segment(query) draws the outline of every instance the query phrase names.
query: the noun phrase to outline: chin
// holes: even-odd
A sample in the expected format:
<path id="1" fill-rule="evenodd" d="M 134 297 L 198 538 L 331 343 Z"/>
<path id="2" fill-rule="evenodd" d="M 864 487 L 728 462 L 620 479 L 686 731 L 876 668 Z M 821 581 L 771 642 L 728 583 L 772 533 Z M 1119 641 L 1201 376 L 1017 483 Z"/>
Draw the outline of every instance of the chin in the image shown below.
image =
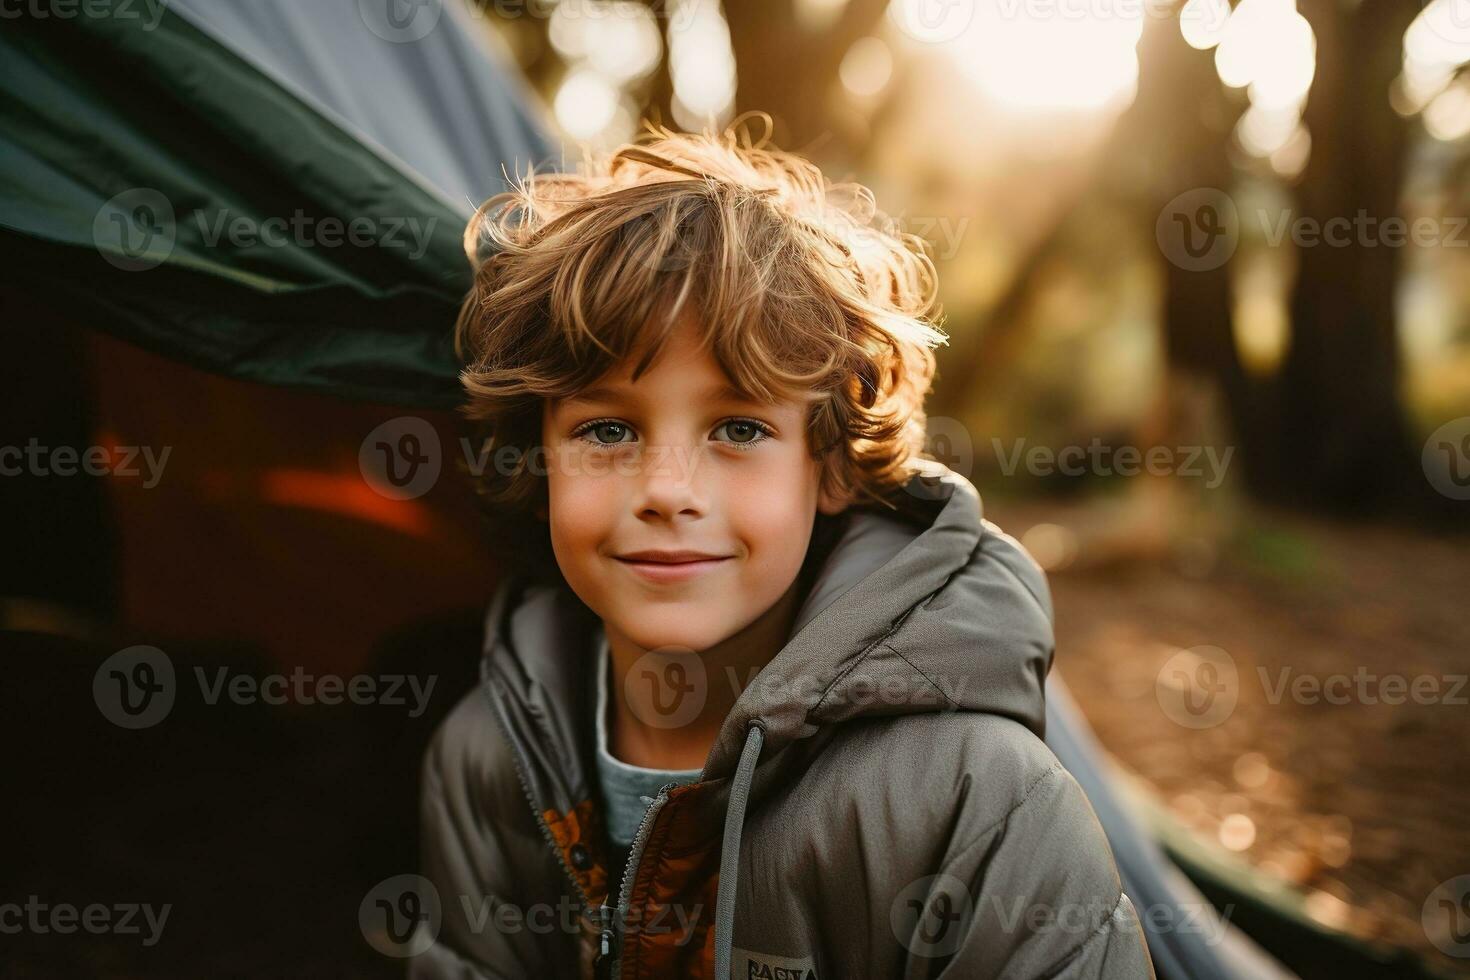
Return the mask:
<path id="1" fill-rule="evenodd" d="M 728 637 L 733 631 L 724 629 L 722 625 L 724 617 L 713 617 L 698 608 L 684 608 L 678 609 L 666 608 L 644 614 L 638 610 L 625 621 L 613 620 L 614 626 L 642 650 L 672 648 L 697 652 L 709 649 Z"/>

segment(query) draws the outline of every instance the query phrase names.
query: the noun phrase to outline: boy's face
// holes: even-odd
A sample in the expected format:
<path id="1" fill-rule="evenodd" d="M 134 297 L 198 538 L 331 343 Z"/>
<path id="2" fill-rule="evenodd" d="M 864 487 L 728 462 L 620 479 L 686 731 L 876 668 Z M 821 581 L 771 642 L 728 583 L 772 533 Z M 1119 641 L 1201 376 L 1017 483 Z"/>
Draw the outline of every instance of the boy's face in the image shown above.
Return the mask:
<path id="1" fill-rule="evenodd" d="M 731 382 L 708 351 L 699 351 L 687 325 L 670 337 L 658 359 L 634 384 L 628 359 L 578 396 L 545 404 L 542 444 L 547 452 L 550 536 L 561 573 L 578 597 L 603 620 L 610 638 L 620 635 L 644 651 L 673 646 L 702 652 L 747 627 L 777 602 L 792 584 L 804 560 L 817 512 L 836 513 L 843 508 L 819 493 L 821 461 L 811 459 L 806 436 L 807 402 L 763 404 L 724 390 Z"/>

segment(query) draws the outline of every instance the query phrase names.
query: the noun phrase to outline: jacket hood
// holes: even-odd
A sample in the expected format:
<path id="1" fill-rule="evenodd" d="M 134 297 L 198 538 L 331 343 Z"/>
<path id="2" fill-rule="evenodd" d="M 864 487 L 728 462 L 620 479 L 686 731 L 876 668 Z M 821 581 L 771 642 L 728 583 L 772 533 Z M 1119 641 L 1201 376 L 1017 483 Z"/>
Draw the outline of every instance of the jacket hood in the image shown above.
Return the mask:
<path id="1" fill-rule="evenodd" d="M 727 718 L 705 767 L 706 778 L 723 773 L 738 755 L 751 722 L 762 724 L 766 756 L 823 728 L 861 717 L 949 711 L 978 711 L 1010 717 L 1043 737 L 1045 722 L 1043 688 L 1053 652 L 1052 609 L 1044 574 L 1017 542 L 983 517 L 980 498 L 968 480 L 935 463 L 907 484 L 892 512 L 854 511 L 798 613 L 792 637 L 742 693 Z"/>

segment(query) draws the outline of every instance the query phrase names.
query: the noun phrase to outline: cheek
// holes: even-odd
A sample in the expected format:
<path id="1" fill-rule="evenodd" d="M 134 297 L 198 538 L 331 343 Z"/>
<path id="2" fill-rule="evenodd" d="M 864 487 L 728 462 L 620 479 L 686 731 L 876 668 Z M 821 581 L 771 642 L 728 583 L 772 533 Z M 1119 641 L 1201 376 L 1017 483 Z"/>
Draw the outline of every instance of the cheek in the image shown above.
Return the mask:
<path id="1" fill-rule="evenodd" d="M 608 502 L 609 488 L 604 481 L 559 474 L 553 471 L 548 474 L 548 506 L 552 544 L 558 561 L 570 577 L 574 574 L 573 569 L 580 565 L 590 565 L 597 559 L 596 549 L 607 536 L 610 522 Z"/>
<path id="2" fill-rule="evenodd" d="M 726 489 L 728 517 L 732 530 L 749 548 L 749 575 L 772 587 L 778 596 L 791 583 L 805 556 L 816 512 L 819 469 L 816 464 L 797 449 L 759 466 L 738 467 Z"/>

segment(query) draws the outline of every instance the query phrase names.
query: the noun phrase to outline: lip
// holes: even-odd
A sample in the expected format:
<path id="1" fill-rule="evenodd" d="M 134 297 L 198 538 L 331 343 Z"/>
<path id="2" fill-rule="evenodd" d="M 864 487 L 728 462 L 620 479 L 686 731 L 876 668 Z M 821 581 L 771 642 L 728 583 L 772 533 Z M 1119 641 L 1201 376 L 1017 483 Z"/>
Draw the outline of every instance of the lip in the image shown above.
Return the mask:
<path id="1" fill-rule="evenodd" d="M 660 583 L 685 581 L 714 570 L 732 557 L 689 551 L 642 551 L 614 557 L 631 571 L 649 581 Z"/>
<path id="2" fill-rule="evenodd" d="M 674 550 L 646 549 L 614 556 L 620 560 L 642 562 L 679 563 L 706 560 L 719 560 L 730 556 L 687 549 Z"/>

